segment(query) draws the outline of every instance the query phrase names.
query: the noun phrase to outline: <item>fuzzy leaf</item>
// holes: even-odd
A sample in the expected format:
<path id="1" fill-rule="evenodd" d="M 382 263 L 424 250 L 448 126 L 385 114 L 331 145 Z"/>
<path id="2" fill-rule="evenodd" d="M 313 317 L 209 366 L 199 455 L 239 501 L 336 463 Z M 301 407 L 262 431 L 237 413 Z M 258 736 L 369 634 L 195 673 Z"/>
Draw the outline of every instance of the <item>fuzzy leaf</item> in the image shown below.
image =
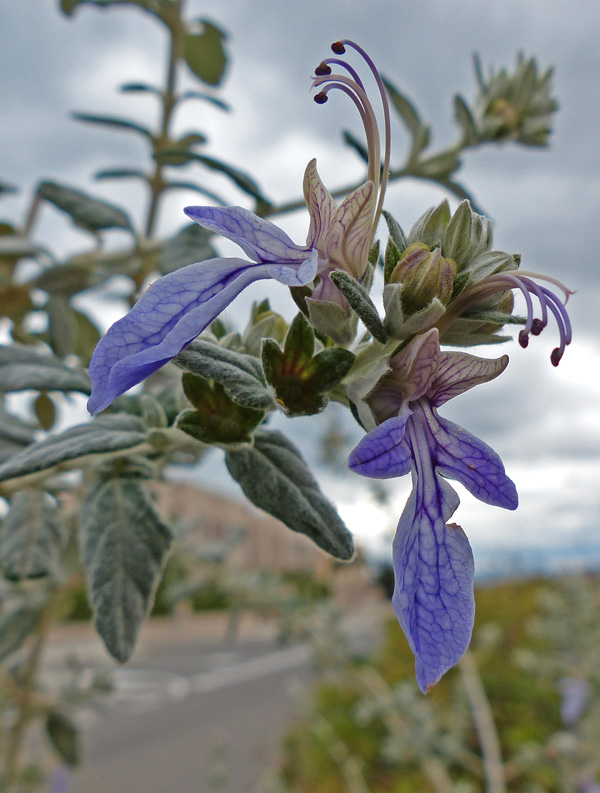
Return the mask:
<path id="1" fill-rule="evenodd" d="M 342 270 L 336 270 L 329 276 L 335 285 L 346 298 L 367 329 L 375 339 L 384 344 L 387 342 L 387 335 L 376 308 L 365 289 L 350 275 Z"/>
<path id="2" fill-rule="evenodd" d="M 59 358 L 38 353 L 26 347 L 15 345 L 0 345 L 0 393 L 6 393 L 31 389 L 47 391 L 75 391 L 90 395 L 91 387 L 89 376 L 83 370 L 77 371 L 66 366 Z"/>
<path id="3" fill-rule="evenodd" d="M 288 528 L 307 535 L 321 548 L 335 557 L 345 560 L 352 558 L 354 550 L 352 538 L 332 504 L 324 496 L 296 447 L 278 431 L 256 430 L 254 446 L 242 450 L 226 452 L 226 464 L 231 475 L 241 486 L 246 496 L 257 506 L 283 522 Z"/>
<path id="4" fill-rule="evenodd" d="M 273 407 L 273 400 L 265 384 L 260 363 L 258 359 L 201 339 L 193 342 L 173 360 L 188 371 L 219 383 L 231 399 L 244 407 L 258 409 L 267 409 Z"/>
<path id="5" fill-rule="evenodd" d="M 125 662 L 133 650 L 139 631 L 151 604 L 171 540 L 171 532 L 156 513 L 146 487 L 138 478 L 109 476 L 97 478 L 89 490 L 82 508 L 82 552 L 94 614 L 94 624 L 111 655 L 121 662 Z"/>
<path id="6" fill-rule="evenodd" d="M 146 442 L 146 434 L 142 421 L 137 417 L 119 414 L 100 417 L 89 423 L 73 427 L 59 434 L 48 437 L 37 443 L 33 444 L 0 465 L 0 482 L 34 474 L 60 466 L 63 470 L 74 466 L 69 464 L 75 460 L 79 466 L 82 458 L 92 455 L 111 454 L 132 450 Z"/>
<path id="7" fill-rule="evenodd" d="M 38 188 L 38 195 L 69 215 L 75 224 L 92 232 L 112 228 L 132 229 L 131 222 L 125 213 L 117 207 L 107 202 L 93 198 L 78 190 L 52 182 L 42 182 Z"/>
<path id="8" fill-rule="evenodd" d="M 55 502 L 46 494 L 35 490 L 24 490 L 16 493 L 11 500 L 9 511 L 0 528 L 0 566 L 4 577 L 10 580 L 30 579 L 55 575 L 58 571 L 60 553 L 64 543 L 64 532 Z"/>
<path id="9" fill-rule="evenodd" d="M 166 242 L 160 257 L 158 267 L 160 273 L 164 275 L 189 264 L 217 257 L 217 253 L 209 242 L 213 234 L 197 224 L 193 223 L 183 228 L 173 237 Z"/>
<path id="10" fill-rule="evenodd" d="M 35 629 L 39 614 L 38 610 L 28 606 L 22 606 L 4 613 L 0 617 L 0 661 L 1 661 L 20 648 L 20 647 L 27 638 Z"/>
<path id="11" fill-rule="evenodd" d="M 383 78 L 384 83 L 393 107 L 397 111 L 412 137 L 415 139 L 423 127 L 422 122 L 416 109 L 409 99 L 405 96 L 388 80 Z"/>

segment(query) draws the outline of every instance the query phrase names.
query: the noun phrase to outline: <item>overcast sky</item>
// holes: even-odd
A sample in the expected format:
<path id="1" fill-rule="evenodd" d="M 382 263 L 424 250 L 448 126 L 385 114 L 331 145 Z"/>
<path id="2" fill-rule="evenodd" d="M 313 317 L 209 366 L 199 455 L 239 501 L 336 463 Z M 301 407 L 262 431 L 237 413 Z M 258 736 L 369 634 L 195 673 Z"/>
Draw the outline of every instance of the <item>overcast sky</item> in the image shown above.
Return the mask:
<path id="1" fill-rule="evenodd" d="M 521 503 L 516 514 L 483 505 L 461 490 L 462 503 L 454 519 L 464 527 L 475 548 L 572 542 L 597 544 L 600 540 L 600 353 L 598 349 L 600 276 L 597 228 L 600 215 L 600 179 L 597 142 L 600 125 L 600 4 L 593 0 L 428 0 L 421 2 L 314 0 L 188 0 L 188 17 L 206 16 L 227 30 L 231 64 L 220 95 L 232 104 L 233 115 L 196 104 L 178 118 L 179 132 L 199 128 L 211 137 L 206 151 L 249 170 L 275 201 L 299 197 L 305 163 L 316 155 L 323 180 L 331 189 L 364 175 L 357 157 L 340 143 L 340 129 L 347 127 L 361 135 L 357 117 L 341 95 L 321 108 L 309 99 L 310 74 L 337 37 L 355 38 L 372 54 L 382 72 L 414 100 L 425 120 L 433 124 L 435 146 L 455 140 L 451 103 L 455 92 L 474 97 L 472 53 L 478 51 L 485 66 L 513 66 L 518 50 L 537 56 L 540 68 L 556 65 L 555 87 L 561 105 L 549 150 L 533 150 L 515 146 L 491 147 L 466 155 L 460 178 L 495 222 L 495 247 L 523 254 L 524 267 L 560 278 L 578 293 L 568 302 L 576 337 L 557 370 L 550 365 L 549 355 L 557 340 L 551 327 L 524 350 L 513 343 L 480 354 L 510 353 L 511 363 L 501 378 L 446 405 L 441 412 L 488 442 L 501 456 L 518 489 Z M 20 196 L 1 199 L 0 217 L 21 221 L 35 184 L 41 178 L 59 180 L 132 207 L 135 218 L 144 216 L 143 194 L 136 188 L 93 182 L 92 173 L 102 168 L 145 163 L 145 152 L 136 137 L 86 127 L 68 118 L 71 111 L 126 115 L 144 122 L 155 118 L 152 99 L 120 94 L 115 89 L 124 82 L 162 83 L 166 40 L 159 26 L 135 9 L 121 8 L 106 11 L 84 6 L 68 20 L 52 0 L 5 0 L 0 11 L 1 180 L 20 186 Z M 379 511 L 359 477 L 324 471 L 324 480 L 351 527 L 364 539 L 393 526 L 409 490 L 408 477 L 390 484 L 390 505 Z M 407 230 L 425 209 L 444 198 L 443 192 L 416 182 L 401 182 L 388 191 L 387 207 Z M 72 233 L 57 212 L 45 210 L 38 237 L 58 251 L 78 250 L 89 244 L 84 235 Z M 182 207 L 199 199 L 179 193 L 171 197 L 159 221 L 164 232 L 183 226 Z M 315 455 L 303 440 L 322 431 L 320 423 L 303 419 L 286 425 L 310 457 Z M 277 220 L 300 243 L 306 233 L 306 215 L 298 213 Z M 400 125 L 394 125 L 395 163 L 401 163 L 407 139 Z M 269 288 L 281 311 L 290 317 L 294 310 L 284 289 Z M 218 179 L 212 185 L 225 190 L 234 204 L 245 198 Z M 246 312 L 253 295 L 248 295 L 232 313 Z M 357 441 L 360 429 L 348 427 Z"/>

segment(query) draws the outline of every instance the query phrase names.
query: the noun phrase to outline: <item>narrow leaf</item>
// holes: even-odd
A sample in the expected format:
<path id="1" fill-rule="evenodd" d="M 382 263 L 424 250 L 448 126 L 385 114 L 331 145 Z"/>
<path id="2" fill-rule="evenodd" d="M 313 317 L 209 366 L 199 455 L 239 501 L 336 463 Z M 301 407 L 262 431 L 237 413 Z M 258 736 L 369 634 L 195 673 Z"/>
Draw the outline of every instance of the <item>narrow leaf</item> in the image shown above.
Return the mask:
<path id="1" fill-rule="evenodd" d="M 94 624 L 111 655 L 121 662 L 126 662 L 133 650 L 139 631 L 152 602 L 154 592 L 164 565 L 171 538 L 171 532 L 156 513 L 147 490 L 143 483 L 134 478 L 100 477 L 92 484 L 82 507 L 82 553 L 94 611 Z"/>
<path id="2" fill-rule="evenodd" d="M 296 447 L 278 431 L 256 430 L 254 446 L 243 450 L 226 452 L 226 463 L 230 474 L 241 486 L 246 496 L 257 506 L 283 522 L 290 529 L 305 534 L 324 550 L 337 558 L 347 560 L 352 557 L 354 550 L 352 538 L 334 507 L 321 492 L 318 485 Z"/>
<path id="3" fill-rule="evenodd" d="M 184 227 L 173 237 L 166 242 L 161 253 L 158 266 L 159 272 L 163 275 L 174 271 L 186 265 L 212 258 L 219 256 L 210 243 L 213 234 L 195 223 Z"/>
<path id="4" fill-rule="evenodd" d="M 331 273 L 331 279 L 335 285 L 346 298 L 365 326 L 375 339 L 385 344 L 387 341 L 387 334 L 385 330 L 376 308 L 368 294 L 360 284 L 346 272 L 342 270 L 338 270 Z"/>
<path id="5" fill-rule="evenodd" d="M 146 432 L 142 422 L 137 416 L 117 415 L 102 416 L 87 424 L 77 426 L 33 444 L 0 465 L 0 482 L 49 470 L 58 466 L 65 469 L 73 466 L 68 464 L 75 460 L 80 465 L 81 459 L 91 455 L 112 454 L 134 449 L 146 442 Z"/>
<path id="6" fill-rule="evenodd" d="M 26 606 L 22 606 L 11 610 L 13 611 L 3 613 L 0 617 L 0 661 L 19 649 L 28 636 L 35 630 L 39 614 L 39 610 Z"/>
<path id="7" fill-rule="evenodd" d="M 131 222 L 125 213 L 117 207 L 104 201 L 93 198 L 78 190 L 53 182 L 42 182 L 38 188 L 38 195 L 69 215 L 75 224 L 94 232 L 105 229 L 113 228 L 132 229 Z"/>
<path id="8" fill-rule="evenodd" d="M 88 374 L 84 371 L 71 369 L 58 358 L 50 355 L 43 355 L 20 345 L 0 345 L 0 393 L 5 393 L 32 389 L 46 391 L 75 391 L 87 394 L 91 394 L 91 386 Z"/>
<path id="9" fill-rule="evenodd" d="M 139 124 L 130 120 L 117 117 L 99 115 L 83 113 L 71 113 L 73 119 L 88 123 L 97 124 L 114 128 L 137 132 L 148 139 L 152 140 L 153 136 L 150 130 Z"/>
<path id="10" fill-rule="evenodd" d="M 383 81 L 393 107 L 397 111 L 412 137 L 415 139 L 423 125 L 418 113 L 416 109 L 409 99 L 404 95 L 387 79 L 383 77 Z"/>
<path id="11" fill-rule="evenodd" d="M 5 578 L 12 580 L 31 579 L 56 575 L 59 570 L 59 561 L 65 538 L 64 529 L 60 519 L 56 503 L 45 493 L 34 490 L 24 490 L 15 493 L 10 503 L 10 509 L 0 528 L 0 567 Z"/>
<path id="12" fill-rule="evenodd" d="M 63 762 L 70 767 L 74 767 L 78 765 L 81 759 L 82 752 L 79 732 L 77 727 L 73 721 L 63 713 L 59 711 L 53 710 L 48 715 L 46 721 L 46 729 L 48 737 L 53 747 Z"/>
<path id="13" fill-rule="evenodd" d="M 256 358 L 219 346 L 221 345 L 199 339 L 193 342 L 174 359 L 181 367 L 193 373 L 220 383 L 231 399 L 245 407 L 259 409 L 267 409 L 273 407 L 273 399 L 266 387 L 260 362 Z"/>
<path id="14" fill-rule="evenodd" d="M 206 101 L 227 112 L 231 109 L 229 105 L 226 102 L 207 93 L 193 90 L 182 93 L 177 99 L 177 102 L 183 102 L 192 99 L 198 99 Z"/>
<path id="15" fill-rule="evenodd" d="M 459 94 L 454 97 L 455 113 L 455 119 L 461 130 L 462 134 L 463 142 L 465 146 L 473 146 L 477 144 L 479 138 L 475 122 L 468 106 Z"/>
<path id="16" fill-rule="evenodd" d="M 259 187 L 253 179 L 245 173 L 212 157 L 192 152 L 183 152 L 189 161 L 201 162 L 210 169 L 222 173 L 232 180 L 240 189 L 258 200 L 266 203 L 270 203 L 267 198 L 263 195 Z M 155 157 L 159 159 L 167 157 L 172 153 L 182 154 L 180 150 L 171 151 L 168 150 L 155 152 Z"/>

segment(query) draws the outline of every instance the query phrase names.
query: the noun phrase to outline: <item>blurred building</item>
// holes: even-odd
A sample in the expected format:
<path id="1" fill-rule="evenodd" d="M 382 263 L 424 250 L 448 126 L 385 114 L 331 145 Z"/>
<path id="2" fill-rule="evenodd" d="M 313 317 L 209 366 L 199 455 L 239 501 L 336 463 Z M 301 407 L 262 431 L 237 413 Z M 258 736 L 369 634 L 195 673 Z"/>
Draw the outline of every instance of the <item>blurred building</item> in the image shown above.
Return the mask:
<path id="1" fill-rule="evenodd" d="M 239 569 L 300 570 L 309 572 L 319 579 L 333 583 L 337 598 L 347 604 L 363 597 L 371 582 L 371 574 L 359 554 L 351 564 L 337 562 L 305 536 L 289 529 L 276 519 L 254 507 L 251 503 L 236 500 L 191 484 L 173 481 L 155 484 L 159 511 L 173 527 L 180 527 L 188 543 L 195 543 L 199 549 L 206 550 L 211 546 L 224 544 L 238 532 L 242 536 L 226 557 L 226 563 Z"/>

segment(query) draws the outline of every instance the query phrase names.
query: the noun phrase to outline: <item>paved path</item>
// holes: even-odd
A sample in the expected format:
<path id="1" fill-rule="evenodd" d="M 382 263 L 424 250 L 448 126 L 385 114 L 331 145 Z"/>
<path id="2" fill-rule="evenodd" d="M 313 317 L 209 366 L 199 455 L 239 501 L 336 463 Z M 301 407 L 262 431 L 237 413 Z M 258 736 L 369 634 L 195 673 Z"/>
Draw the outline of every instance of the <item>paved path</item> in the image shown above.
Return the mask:
<path id="1" fill-rule="evenodd" d="M 209 793 L 212 789 L 232 793 L 263 793 L 280 756 L 280 738 L 298 717 L 312 671 L 310 648 L 304 643 L 281 647 L 274 637 L 274 625 L 243 624 L 240 639 L 223 639 L 223 630 L 206 630 L 199 626 L 184 630 L 185 640 L 170 640 L 170 625 L 153 627 L 154 635 L 146 632 L 130 664 L 116 669 L 117 690 L 103 716 L 88 710 L 81 715 L 85 755 L 83 764 L 70 779 L 69 793 Z M 358 618 L 352 630 L 363 646 L 374 647 L 382 615 L 381 607 Z M 78 639 L 78 646 L 94 667 L 105 654 L 94 639 Z M 75 640 L 68 636 L 54 646 L 49 659 L 51 668 L 58 669 L 66 646 Z M 211 779 L 226 779 L 226 785 L 212 787 Z"/>

